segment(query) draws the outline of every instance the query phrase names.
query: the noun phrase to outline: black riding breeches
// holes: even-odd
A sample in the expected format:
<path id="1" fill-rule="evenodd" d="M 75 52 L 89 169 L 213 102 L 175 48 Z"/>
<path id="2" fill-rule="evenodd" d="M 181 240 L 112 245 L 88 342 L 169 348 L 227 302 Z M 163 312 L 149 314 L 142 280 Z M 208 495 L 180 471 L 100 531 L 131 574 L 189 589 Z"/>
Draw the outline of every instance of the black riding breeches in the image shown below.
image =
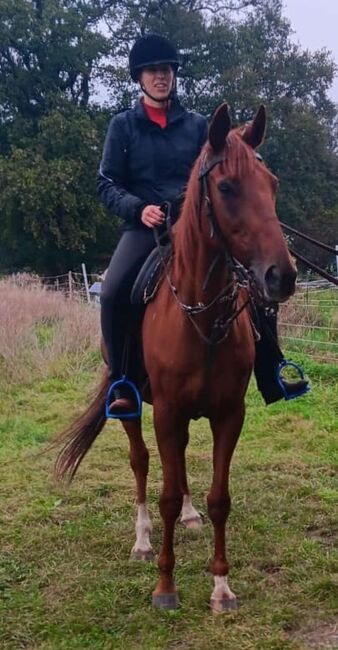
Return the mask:
<path id="1" fill-rule="evenodd" d="M 101 292 L 101 323 L 102 333 L 108 353 L 108 362 L 111 381 L 121 379 L 121 374 L 125 371 L 124 362 L 126 358 L 125 344 L 127 339 L 126 334 L 130 334 L 129 340 L 131 347 L 129 351 L 128 374 L 129 379 L 136 380 L 135 374 L 136 370 L 133 363 L 133 345 L 136 341 L 139 310 L 131 306 L 130 299 L 131 290 L 138 273 L 147 257 L 155 245 L 154 233 L 150 229 L 146 231 L 136 230 L 124 232 L 115 250 L 106 273 Z"/>
<path id="2" fill-rule="evenodd" d="M 260 339 L 256 344 L 256 354 L 254 370 L 257 386 L 266 401 L 280 393 L 282 397 L 282 392 L 279 385 L 277 377 L 277 370 L 280 363 L 285 359 L 279 347 L 277 329 L 277 311 L 271 311 L 268 315 L 264 309 L 256 306 L 256 311 L 258 319 L 257 327 L 260 334 Z"/>

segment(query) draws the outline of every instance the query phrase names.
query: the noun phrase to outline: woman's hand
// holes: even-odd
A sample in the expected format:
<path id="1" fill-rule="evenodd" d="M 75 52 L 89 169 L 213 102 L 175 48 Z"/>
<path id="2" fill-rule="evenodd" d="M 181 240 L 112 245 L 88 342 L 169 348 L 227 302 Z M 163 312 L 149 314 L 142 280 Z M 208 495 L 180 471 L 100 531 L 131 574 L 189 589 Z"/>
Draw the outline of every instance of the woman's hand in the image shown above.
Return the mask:
<path id="1" fill-rule="evenodd" d="M 154 205 L 147 205 L 143 210 L 141 214 L 141 220 L 143 224 L 150 228 L 155 228 L 153 227 L 160 226 L 164 221 L 165 217 L 163 213 L 158 206 Z"/>

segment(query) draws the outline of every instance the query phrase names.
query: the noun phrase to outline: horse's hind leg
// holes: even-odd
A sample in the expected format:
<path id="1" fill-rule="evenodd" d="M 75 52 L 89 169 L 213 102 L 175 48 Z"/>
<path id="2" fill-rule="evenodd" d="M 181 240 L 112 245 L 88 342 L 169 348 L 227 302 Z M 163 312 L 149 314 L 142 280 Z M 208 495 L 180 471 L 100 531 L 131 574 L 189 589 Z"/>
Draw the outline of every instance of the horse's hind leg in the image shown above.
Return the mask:
<path id="1" fill-rule="evenodd" d="M 179 462 L 181 463 L 181 479 L 183 494 L 183 502 L 180 521 L 186 528 L 197 530 L 201 529 L 203 525 L 202 518 L 198 512 L 193 506 L 187 480 L 185 455 L 185 451 L 188 441 L 188 424 L 185 433 L 183 430 L 180 438 L 181 450 Z"/>
<path id="2" fill-rule="evenodd" d="M 130 445 L 130 463 L 136 479 L 137 497 L 137 517 L 135 529 L 136 533 L 136 541 L 131 552 L 131 558 L 145 561 L 154 559 L 154 554 L 150 539 L 150 534 L 152 530 L 152 526 L 148 511 L 146 493 L 148 469 L 149 467 L 149 453 L 143 439 L 141 424 L 141 419 L 121 422 L 128 436 Z"/>
<path id="3" fill-rule="evenodd" d="M 236 598 L 230 589 L 227 582 L 228 566 L 225 548 L 225 529 L 226 521 L 230 511 L 229 478 L 230 463 L 242 426 L 244 418 L 244 402 L 230 414 L 210 420 L 214 439 L 213 458 L 213 465 L 214 471 L 212 485 L 207 499 L 209 516 L 214 526 L 214 557 L 211 563 L 211 569 L 214 579 L 214 589 L 211 596 L 211 608 L 216 613 L 225 611 L 236 607 Z"/>
<path id="4" fill-rule="evenodd" d="M 192 500 L 189 491 L 184 493 L 182 510 L 181 513 L 180 521 L 186 528 L 196 530 L 200 530 L 203 525 L 203 521 L 201 516 L 192 504 Z"/>

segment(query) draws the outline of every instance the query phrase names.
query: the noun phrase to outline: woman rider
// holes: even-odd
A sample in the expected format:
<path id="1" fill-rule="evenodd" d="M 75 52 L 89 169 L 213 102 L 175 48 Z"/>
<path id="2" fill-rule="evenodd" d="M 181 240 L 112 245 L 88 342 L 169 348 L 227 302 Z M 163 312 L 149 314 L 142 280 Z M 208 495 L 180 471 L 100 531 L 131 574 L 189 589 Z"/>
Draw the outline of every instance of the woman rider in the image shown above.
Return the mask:
<path id="1" fill-rule="evenodd" d="M 179 63 L 176 49 L 165 37 L 155 34 L 150 34 L 137 40 L 130 52 L 129 63 L 131 78 L 140 84 L 142 95 L 136 106 L 113 117 L 108 128 L 98 178 L 98 195 L 107 208 L 125 221 L 125 228 L 106 273 L 101 296 L 101 320 L 102 332 L 108 356 L 108 363 L 111 382 L 119 380 L 124 370 L 124 353 L 126 332 L 132 319 L 130 292 L 139 270 L 155 245 L 153 229 L 162 225 L 165 217 L 160 207 L 166 200 L 176 206 L 186 184 L 192 167 L 207 137 L 207 119 L 197 113 L 189 112 L 179 104 L 176 94 L 176 75 Z M 258 385 L 267 404 L 286 396 L 276 377 L 276 369 L 284 356 L 263 327 L 262 339 L 258 345 L 255 370 Z M 133 401 L 128 391 L 119 389 L 114 395 L 110 408 L 111 415 L 122 416 L 134 410 Z M 285 389 L 294 396 L 307 391 L 307 381 L 301 380 L 291 384 L 285 382 Z M 131 356 L 128 366 L 128 379 L 137 382 L 137 372 Z M 270 316 L 269 321 L 275 336 L 276 332 L 276 316 Z M 261 320 L 268 320 L 261 314 Z"/>

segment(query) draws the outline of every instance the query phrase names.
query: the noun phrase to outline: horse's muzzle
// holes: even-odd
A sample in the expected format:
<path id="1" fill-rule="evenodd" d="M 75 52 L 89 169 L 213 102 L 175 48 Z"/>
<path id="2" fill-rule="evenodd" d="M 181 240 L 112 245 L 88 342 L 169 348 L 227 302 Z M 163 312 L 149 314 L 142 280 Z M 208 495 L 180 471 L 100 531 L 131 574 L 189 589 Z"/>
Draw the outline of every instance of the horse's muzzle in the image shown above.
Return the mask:
<path id="1" fill-rule="evenodd" d="M 287 268 L 282 269 L 277 265 L 271 265 L 264 274 L 264 291 L 268 300 L 276 302 L 284 302 L 294 293 L 297 274 L 296 269 L 291 265 L 287 265 Z"/>

